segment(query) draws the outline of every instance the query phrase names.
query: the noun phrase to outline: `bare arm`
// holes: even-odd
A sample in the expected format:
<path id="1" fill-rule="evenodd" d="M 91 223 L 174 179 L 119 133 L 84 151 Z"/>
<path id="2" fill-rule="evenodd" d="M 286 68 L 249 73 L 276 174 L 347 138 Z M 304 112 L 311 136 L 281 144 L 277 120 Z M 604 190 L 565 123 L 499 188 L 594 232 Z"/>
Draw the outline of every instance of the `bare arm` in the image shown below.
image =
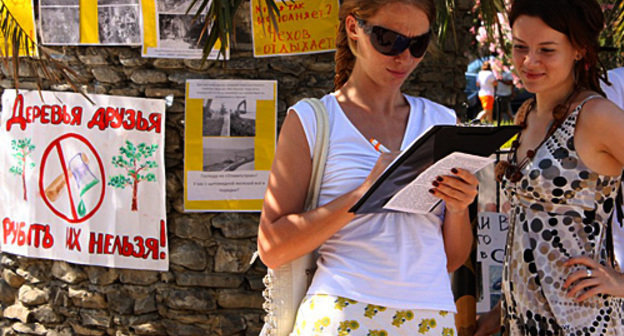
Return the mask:
<path id="1" fill-rule="evenodd" d="M 275 268 L 314 250 L 355 217 L 348 210 L 359 199 L 394 156 L 389 154 L 382 155 L 369 176 L 361 186 L 316 209 L 304 212 L 304 203 L 312 167 L 309 148 L 303 128 L 296 114 L 290 110 L 283 124 L 280 134 L 274 162 L 271 171 L 260 221 L 258 237 L 258 248 L 261 259 L 268 267 Z"/>
<path id="2" fill-rule="evenodd" d="M 468 207 L 477 195 L 477 189 L 478 181 L 476 177 L 468 171 L 461 169 L 453 169 L 450 175 L 440 176 L 434 185 L 433 194 L 438 197 L 444 200 L 446 205 L 445 214 L 445 218 L 442 231 L 443 232 L 445 252 L 447 256 L 447 270 L 450 272 L 454 271 L 462 265 L 467 259 L 472 247 L 472 230 L 469 218 Z"/>
<path id="3" fill-rule="evenodd" d="M 600 174 L 612 176 L 619 176 L 624 168 L 624 128 L 624 112 L 609 100 L 605 99 L 593 99 L 588 101 L 580 113 L 575 134 L 575 142 L 576 148 L 581 158 L 587 165 L 591 169 Z"/>

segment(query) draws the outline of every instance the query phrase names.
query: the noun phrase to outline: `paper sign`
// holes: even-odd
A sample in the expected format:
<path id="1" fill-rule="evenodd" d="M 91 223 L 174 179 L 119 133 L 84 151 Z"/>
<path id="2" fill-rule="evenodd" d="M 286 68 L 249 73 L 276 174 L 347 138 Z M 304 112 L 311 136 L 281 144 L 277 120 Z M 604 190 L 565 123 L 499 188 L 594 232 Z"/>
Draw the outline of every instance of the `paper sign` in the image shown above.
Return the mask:
<path id="1" fill-rule="evenodd" d="M 339 4 L 337 0 L 299 0 L 292 2 L 276 2 L 280 12 L 276 18 L 278 25 L 278 31 L 272 25 L 267 6 L 264 0 L 252 0 L 251 9 L 254 57 L 260 57 L 317 53 L 335 50 L 335 36 L 339 24 L 338 15 Z"/>
<path id="2" fill-rule="evenodd" d="M 0 120 L 0 201 L 0 239 L 2 251 L 30 257 L 63 260 L 81 264 L 160 271 L 168 271 L 168 247 L 166 225 L 164 154 L 164 100 L 98 95 L 89 95 L 94 105 L 78 93 L 40 91 L 25 91 L 5 90 L 2 96 L 2 114 Z"/>

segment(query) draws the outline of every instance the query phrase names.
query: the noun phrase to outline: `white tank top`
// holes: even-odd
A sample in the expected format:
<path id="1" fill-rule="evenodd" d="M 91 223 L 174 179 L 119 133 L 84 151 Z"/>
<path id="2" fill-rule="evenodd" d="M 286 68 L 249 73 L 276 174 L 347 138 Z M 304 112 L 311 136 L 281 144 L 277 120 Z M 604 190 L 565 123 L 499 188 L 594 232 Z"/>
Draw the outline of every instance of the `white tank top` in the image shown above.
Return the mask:
<path id="1" fill-rule="evenodd" d="M 451 290 L 441 228 L 443 221 L 443 206 L 439 206 L 436 213 L 421 215 L 402 213 L 390 213 L 358 215 L 319 247 L 318 268 L 307 294 L 326 294 L 340 296 L 366 303 L 401 309 L 426 309 L 456 311 Z M 363 135 L 359 132 L 342 111 L 334 95 L 330 94 L 321 99 L 327 109 L 330 122 L 330 139 L 328 156 L 320 193 L 319 205 L 325 204 L 359 186 L 366 178 L 380 155 Z M 423 98 L 405 96 L 410 105 L 410 112 L 406 129 L 401 146 L 402 150 L 428 128 L 437 124 L 456 124 L 456 117 L 454 111 Z M 307 103 L 299 102 L 290 108 L 296 112 L 305 132 L 312 155 L 316 133 L 316 122 L 313 110 Z"/>

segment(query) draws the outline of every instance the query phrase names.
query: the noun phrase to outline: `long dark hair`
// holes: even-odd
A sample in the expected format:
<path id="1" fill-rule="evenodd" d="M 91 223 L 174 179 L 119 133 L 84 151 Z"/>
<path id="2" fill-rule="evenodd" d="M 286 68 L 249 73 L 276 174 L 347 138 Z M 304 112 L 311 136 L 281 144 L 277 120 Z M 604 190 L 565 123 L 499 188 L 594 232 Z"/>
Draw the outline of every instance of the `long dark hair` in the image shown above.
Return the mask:
<path id="1" fill-rule="evenodd" d="M 366 20 L 375 15 L 378 10 L 384 6 L 393 3 L 403 3 L 415 6 L 420 9 L 426 14 L 431 26 L 434 22 L 436 17 L 436 9 L 434 0 L 343 0 L 339 12 L 339 26 L 336 38 L 335 69 L 335 73 L 334 85 L 336 90 L 344 85 L 350 76 L 354 66 L 356 57 L 352 49 L 354 42 L 349 40 L 346 31 L 345 21 L 347 16 L 351 15 L 355 15 L 359 18 Z"/>
<path id="2" fill-rule="evenodd" d="M 582 59 L 576 62 L 574 66 L 575 84 L 575 89 L 589 89 L 605 95 L 600 86 L 601 79 L 607 83 L 606 70 L 598 58 L 599 46 L 598 37 L 604 26 L 604 17 L 600 5 L 594 0 L 514 0 L 509 15 L 509 22 L 512 27 L 517 18 L 523 15 L 540 18 L 549 27 L 567 36 L 573 46 L 577 49 L 586 51 Z"/>

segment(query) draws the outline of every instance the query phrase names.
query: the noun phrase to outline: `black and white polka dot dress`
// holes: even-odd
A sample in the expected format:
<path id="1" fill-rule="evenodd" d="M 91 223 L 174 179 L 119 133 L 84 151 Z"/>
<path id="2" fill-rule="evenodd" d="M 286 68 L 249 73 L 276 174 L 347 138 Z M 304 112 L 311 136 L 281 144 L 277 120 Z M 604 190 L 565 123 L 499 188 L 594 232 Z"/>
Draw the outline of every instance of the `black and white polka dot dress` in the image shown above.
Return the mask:
<path id="1" fill-rule="evenodd" d="M 584 255 L 606 264 L 606 233 L 607 221 L 614 209 L 614 199 L 621 178 L 600 175 L 587 168 L 574 149 L 574 131 L 578 115 L 586 101 L 595 97 L 593 96 L 582 102 L 536 152 L 535 156 L 523 169 L 523 178 L 514 184 L 504 177 L 503 184 L 504 190 L 512 205 L 503 278 L 503 322 L 505 335 L 624 335 L 623 299 L 600 295 L 579 303 L 566 296 L 566 291 L 562 287 L 567 277 L 583 266 L 566 268 L 563 263 L 570 258 Z"/>

